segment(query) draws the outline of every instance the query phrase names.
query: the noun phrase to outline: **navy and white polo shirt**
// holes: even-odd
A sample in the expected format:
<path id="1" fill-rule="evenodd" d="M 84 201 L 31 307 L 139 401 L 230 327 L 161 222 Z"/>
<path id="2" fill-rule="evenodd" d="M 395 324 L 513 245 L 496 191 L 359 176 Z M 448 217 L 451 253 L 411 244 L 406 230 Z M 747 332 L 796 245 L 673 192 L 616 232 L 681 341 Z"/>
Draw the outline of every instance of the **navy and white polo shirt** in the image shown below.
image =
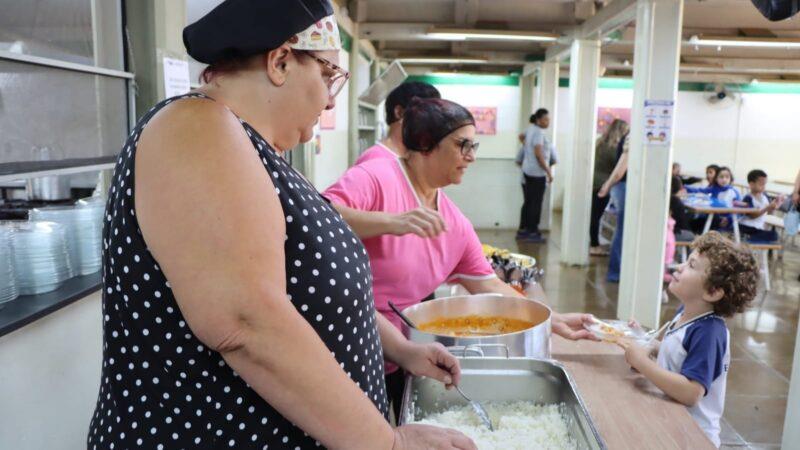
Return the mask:
<path id="1" fill-rule="evenodd" d="M 675 327 L 684 312 L 682 306 L 670 325 L 666 334 L 662 341 L 657 361 L 659 366 L 673 372 L 679 373 L 703 386 L 706 393 L 695 406 L 688 408 L 691 415 L 715 445 L 720 447 L 720 418 L 723 413 L 725 397 L 727 373 L 730 365 L 730 335 L 724 320 L 711 312 L 696 318 L 680 326 Z"/>

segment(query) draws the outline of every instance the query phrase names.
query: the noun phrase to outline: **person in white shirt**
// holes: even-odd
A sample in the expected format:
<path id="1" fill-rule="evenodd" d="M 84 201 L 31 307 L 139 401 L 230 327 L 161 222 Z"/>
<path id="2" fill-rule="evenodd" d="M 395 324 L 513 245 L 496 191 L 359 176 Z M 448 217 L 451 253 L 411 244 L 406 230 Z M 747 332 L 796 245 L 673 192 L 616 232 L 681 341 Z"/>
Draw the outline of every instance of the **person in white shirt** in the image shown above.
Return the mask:
<path id="1" fill-rule="evenodd" d="M 680 301 L 682 305 L 666 330 L 663 338 L 647 348 L 627 340 L 621 340 L 617 343 L 624 349 L 627 362 L 671 398 L 685 405 L 690 414 L 714 445 L 720 446 L 720 420 L 724 408 L 727 374 L 730 362 L 730 335 L 724 319 L 744 311 L 755 296 L 759 278 L 759 267 L 751 251 L 713 231 L 696 239 L 689 259 L 676 270 L 668 288 Z M 657 360 L 651 359 L 650 355 L 657 355 Z"/>
<path id="2" fill-rule="evenodd" d="M 779 197 L 774 199 L 770 198 L 765 192 L 767 178 L 767 174 L 762 170 L 757 169 L 749 172 L 747 177 L 750 193 L 744 197 L 743 202 L 752 208 L 759 208 L 758 212 L 748 214 L 740 220 L 740 232 L 747 237 L 748 242 L 776 242 L 779 238 L 777 232 L 773 229 L 769 229 L 766 220 L 766 216 L 778 208 L 783 202 L 783 198 Z"/>

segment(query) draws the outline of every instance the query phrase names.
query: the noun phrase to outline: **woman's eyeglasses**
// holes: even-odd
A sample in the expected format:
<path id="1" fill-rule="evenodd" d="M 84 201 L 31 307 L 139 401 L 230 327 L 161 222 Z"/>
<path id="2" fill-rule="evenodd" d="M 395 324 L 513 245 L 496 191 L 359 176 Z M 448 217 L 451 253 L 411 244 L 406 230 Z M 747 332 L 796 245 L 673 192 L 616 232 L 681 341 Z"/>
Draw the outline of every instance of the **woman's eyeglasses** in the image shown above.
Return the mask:
<path id="1" fill-rule="evenodd" d="M 328 78 L 326 82 L 329 92 L 329 98 L 334 98 L 339 94 L 350 77 L 350 73 L 346 70 L 335 64 L 325 59 L 315 55 L 309 51 L 303 50 L 294 50 L 298 53 L 303 54 L 313 59 L 335 73 Z"/>
<path id="2" fill-rule="evenodd" d="M 476 155 L 480 145 L 480 142 L 474 141 L 467 139 L 458 139 L 455 141 L 459 144 L 460 148 L 461 155 L 465 157 L 469 155 L 470 151 L 471 152 Z"/>

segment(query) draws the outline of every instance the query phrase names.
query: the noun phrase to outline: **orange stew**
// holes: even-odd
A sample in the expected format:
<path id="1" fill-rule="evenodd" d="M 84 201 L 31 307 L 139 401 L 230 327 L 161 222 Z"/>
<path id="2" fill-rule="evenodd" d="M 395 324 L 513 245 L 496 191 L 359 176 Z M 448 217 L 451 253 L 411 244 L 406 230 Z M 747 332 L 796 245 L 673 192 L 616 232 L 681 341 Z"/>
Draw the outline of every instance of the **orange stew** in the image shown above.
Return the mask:
<path id="1" fill-rule="evenodd" d="M 528 329 L 534 326 L 533 322 L 522 320 L 496 316 L 485 316 L 472 315 L 452 318 L 443 318 L 428 322 L 419 325 L 419 330 L 430 333 L 459 337 L 497 335 L 512 333 Z"/>

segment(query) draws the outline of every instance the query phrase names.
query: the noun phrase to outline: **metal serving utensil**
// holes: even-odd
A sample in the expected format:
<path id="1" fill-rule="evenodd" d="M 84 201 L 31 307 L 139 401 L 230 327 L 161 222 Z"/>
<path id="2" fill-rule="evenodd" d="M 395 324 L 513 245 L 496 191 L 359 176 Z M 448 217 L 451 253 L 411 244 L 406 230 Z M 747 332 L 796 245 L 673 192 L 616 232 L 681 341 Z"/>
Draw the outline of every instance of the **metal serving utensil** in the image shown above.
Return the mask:
<path id="1" fill-rule="evenodd" d="M 464 399 L 469 402 L 475 412 L 483 423 L 487 426 L 490 431 L 494 431 L 491 421 L 488 414 L 484 408 L 479 402 L 471 400 L 470 398 L 466 396 L 464 392 L 456 384 L 455 388 Z"/>

